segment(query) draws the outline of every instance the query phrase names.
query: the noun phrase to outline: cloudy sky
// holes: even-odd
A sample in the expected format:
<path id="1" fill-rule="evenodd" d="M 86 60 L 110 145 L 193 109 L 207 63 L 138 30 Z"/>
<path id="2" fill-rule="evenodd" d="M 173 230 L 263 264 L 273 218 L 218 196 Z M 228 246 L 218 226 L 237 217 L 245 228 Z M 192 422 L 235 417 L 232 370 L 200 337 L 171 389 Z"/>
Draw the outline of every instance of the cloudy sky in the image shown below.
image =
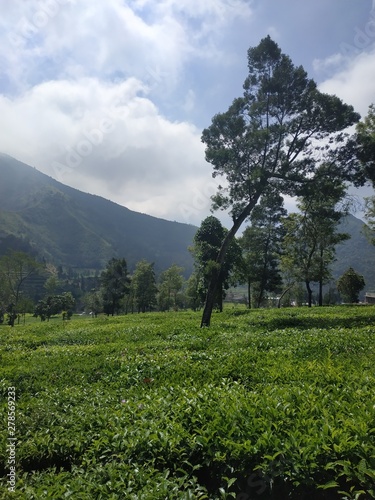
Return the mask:
<path id="1" fill-rule="evenodd" d="M 337 94 L 365 117 L 370 103 L 375 101 L 375 0 L 102 0 L 0 0 L 0 151 L 9 154 L 70 186 L 105 197 L 134 210 L 160 217 L 199 225 L 202 219 L 209 214 L 210 196 L 215 190 L 216 182 L 211 177 L 212 167 L 204 161 L 204 146 L 200 140 L 202 129 L 209 125 L 214 114 L 226 110 L 234 98 L 241 95 L 247 68 L 246 51 L 269 33 L 295 64 L 302 64 L 323 91 Z"/>

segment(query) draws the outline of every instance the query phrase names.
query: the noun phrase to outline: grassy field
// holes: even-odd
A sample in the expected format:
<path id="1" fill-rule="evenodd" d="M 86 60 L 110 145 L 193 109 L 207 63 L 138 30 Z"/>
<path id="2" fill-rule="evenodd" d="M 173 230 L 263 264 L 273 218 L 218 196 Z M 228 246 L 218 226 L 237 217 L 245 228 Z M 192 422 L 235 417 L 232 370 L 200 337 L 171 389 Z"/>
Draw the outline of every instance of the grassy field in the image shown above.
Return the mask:
<path id="1" fill-rule="evenodd" d="M 186 499 L 336 499 L 375 498 L 375 308 L 371 306 L 343 307 L 248 311 L 240 308 L 230 308 L 222 314 L 214 314 L 211 329 L 199 329 L 200 314 L 191 312 L 157 313 L 109 318 L 61 320 L 0 328 L 1 357 L 0 380 L 2 407 L 0 434 L 0 499 L 139 499 L 143 500 Z M 13 391 L 15 392 L 15 409 L 13 414 Z M 16 441 L 10 440 L 14 428 Z"/>

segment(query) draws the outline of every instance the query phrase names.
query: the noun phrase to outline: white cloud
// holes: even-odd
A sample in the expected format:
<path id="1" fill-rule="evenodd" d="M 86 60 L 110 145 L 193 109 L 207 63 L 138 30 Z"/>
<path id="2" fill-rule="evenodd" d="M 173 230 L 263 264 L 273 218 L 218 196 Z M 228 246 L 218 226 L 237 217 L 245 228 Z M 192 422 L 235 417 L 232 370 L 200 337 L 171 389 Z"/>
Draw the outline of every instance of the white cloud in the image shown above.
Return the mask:
<path id="1" fill-rule="evenodd" d="M 344 100 L 343 101 L 354 106 L 355 110 L 359 112 L 363 116 L 367 114 L 369 105 L 375 101 L 375 91 L 373 83 L 375 80 L 375 46 L 371 51 L 362 53 L 351 60 L 347 63 L 345 68 L 340 70 L 330 78 L 326 80 L 319 85 L 320 90 L 327 93 L 335 94 Z"/>
<path id="2" fill-rule="evenodd" d="M 313 67 L 314 71 L 318 72 L 334 70 L 343 65 L 347 61 L 342 53 L 336 53 L 324 59 L 317 59 L 317 58 L 313 60 Z"/>
<path id="3" fill-rule="evenodd" d="M 183 119 L 173 121 L 164 117 L 155 103 L 168 98 L 168 105 L 180 109 L 189 116 L 197 105 L 195 88 L 179 86 L 183 81 L 188 63 L 193 60 L 219 61 L 221 65 L 230 64 L 230 59 L 224 56 L 227 48 L 219 43 L 235 19 L 245 19 L 252 14 L 247 0 L 180 0 L 141 0 L 94 2 L 87 0 L 16 0 L 3 6 L 0 27 L 2 78 L 0 82 L 0 122 L 3 132 L 0 138 L 0 151 L 7 153 L 74 187 L 106 197 L 131 208 L 159 216 L 198 224 L 209 211 L 210 202 L 207 187 L 211 181 L 211 167 L 204 161 L 204 147 L 200 140 L 201 131 Z"/>
<path id="4" fill-rule="evenodd" d="M 246 2 L 238 0 L 211 0 L 204 2 L 197 0 L 187 0 L 179 2 L 167 0 L 157 1 L 137 1 L 125 3 L 121 0 L 110 0 L 98 3 L 87 0 L 32 0 L 28 2 L 15 2 L 7 11 L 2 21 L 3 34 L 0 38 L 1 45 L 8 48 L 3 67 L 9 78 L 21 91 L 28 85 L 45 78 L 45 72 L 49 73 L 49 79 L 72 78 L 86 76 L 100 76 L 108 79 L 118 75 L 126 78 L 132 76 L 157 86 L 161 84 L 170 89 L 179 81 L 184 63 L 192 57 L 204 58 L 221 57 L 222 51 L 214 41 L 222 36 L 223 28 L 236 18 L 251 14 Z"/>
<path id="5" fill-rule="evenodd" d="M 0 149 L 77 188 L 104 196 L 133 209 L 159 216 L 198 224 L 209 212 L 209 198 L 215 189 L 211 175 L 212 168 L 204 160 L 204 146 L 200 140 L 201 131 L 187 121 L 198 117 L 206 126 L 214 112 L 222 111 L 238 93 L 246 70 L 246 47 L 256 43 L 267 27 L 274 39 L 285 39 L 290 30 L 266 11 L 264 18 L 253 19 L 252 7 L 257 2 L 249 0 L 109 0 L 102 2 L 82 0 L 15 0 L 3 3 L 0 21 L 1 66 L 0 85 Z M 362 28 L 370 39 L 362 53 L 338 54 L 315 62 L 315 69 L 332 74 L 320 86 L 321 90 L 338 95 L 364 115 L 375 98 L 373 87 L 375 71 L 371 18 Z M 360 43 L 359 34 L 355 32 L 353 44 Z M 315 4 L 310 2 L 310 10 L 315 10 Z"/>
<path id="6" fill-rule="evenodd" d="M 171 122 L 159 114 L 158 109 L 147 97 L 144 85 L 136 79 L 130 79 L 125 82 L 110 84 L 94 79 L 85 78 L 74 82 L 63 81 L 42 83 L 21 97 L 0 99 L 0 115 L 3 122 L 8 124 L 0 138 L 0 150 L 32 165 L 68 185 L 109 198 L 132 209 L 162 217 L 197 224 L 208 213 L 210 202 L 204 187 L 211 181 L 211 168 L 204 160 L 204 147 L 200 140 L 200 132 L 193 125 L 183 122 Z M 204 200 L 193 200 L 201 192 Z"/>

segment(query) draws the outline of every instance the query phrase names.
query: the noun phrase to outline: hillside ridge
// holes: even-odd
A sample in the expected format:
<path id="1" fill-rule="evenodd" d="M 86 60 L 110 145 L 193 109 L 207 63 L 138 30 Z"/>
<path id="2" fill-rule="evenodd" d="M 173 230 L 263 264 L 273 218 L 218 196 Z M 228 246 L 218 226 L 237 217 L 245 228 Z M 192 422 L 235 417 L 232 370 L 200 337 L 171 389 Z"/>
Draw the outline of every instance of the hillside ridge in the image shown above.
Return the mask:
<path id="1" fill-rule="evenodd" d="M 65 185 L 32 167 L 0 152 L 0 255 L 5 253 L 8 245 L 33 252 L 49 262 L 82 271 L 87 270 L 93 271 L 103 269 L 107 261 L 113 257 L 123 257 L 127 260 L 129 269 L 133 270 L 137 262 L 144 259 L 155 263 L 155 271 L 160 272 L 175 264 L 184 268 L 186 278 L 190 275 L 193 269 L 193 259 L 188 249 L 192 243 L 197 227 L 182 223 L 169 221 L 133 211 L 116 203 L 96 195 L 86 193 Z M 363 230 L 364 222 L 350 214 L 341 221 L 338 231 L 349 233 L 352 238 L 336 246 L 336 260 L 332 267 L 333 280 L 337 280 L 350 266 L 365 277 L 366 290 L 375 289 L 375 248 L 367 239 Z"/>
<path id="2" fill-rule="evenodd" d="M 155 263 L 155 268 L 160 271 L 175 263 L 185 268 L 185 273 L 190 274 L 192 267 L 192 258 L 188 250 L 197 228 L 191 225 L 170 221 L 133 211 L 116 203 L 96 195 L 86 193 L 65 185 L 30 166 L 7 155 L 0 154 L 0 238 L 4 239 L 9 235 L 28 242 L 42 258 L 60 265 L 82 269 L 102 269 L 107 261 L 112 257 L 126 257 L 130 270 L 142 258 Z"/>

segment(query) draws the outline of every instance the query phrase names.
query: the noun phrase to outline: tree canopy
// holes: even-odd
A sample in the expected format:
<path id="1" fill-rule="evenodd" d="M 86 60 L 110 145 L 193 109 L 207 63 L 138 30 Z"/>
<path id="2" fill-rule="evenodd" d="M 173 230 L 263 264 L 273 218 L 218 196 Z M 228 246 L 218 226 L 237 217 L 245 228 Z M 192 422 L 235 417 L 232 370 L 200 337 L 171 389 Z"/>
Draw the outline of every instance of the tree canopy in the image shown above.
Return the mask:
<path id="1" fill-rule="evenodd" d="M 240 240 L 240 244 L 243 250 L 243 262 L 242 271 L 243 279 L 248 285 L 249 308 L 252 302 L 255 307 L 260 307 L 264 298 L 266 292 L 274 292 L 280 288 L 282 281 L 279 266 L 279 259 L 281 252 L 280 246 L 283 235 L 283 227 L 281 223 L 287 212 L 283 207 L 283 198 L 277 193 L 271 192 L 261 198 L 260 202 L 253 210 L 250 217 L 251 225 L 246 228 Z"/>
<path id="2" fill-rule="evenodd" d="M 194 237 L 194 244 L 191 250 L 195 260 L 195 271 L 198 278 L 197 285 L 202 304 L 212 276 L 217 274 L 218 282 L 215 299 L 215 303 L 222 311 L 222 304 L 225 294 L 225 290 L 229 288 L 234 268 L 239 262 L 241 258 L 241 249 L 236 240 L 233 240 L 229 246 L 224 261 L 220 267 L 216 261 L 222 242 L 228 231 L 221 223 L 219 219 L 213 216 L 207 216 L 202 222 Z"/>
<path id="3" fill-rule="evenodd" d="M 103 292 L 103 296 L 104 310 L 107 315 L 113 315 L 119 311 L 120 307 L 120 302 L 129 291 L 130 280 L 128 276 L 126 260 L 124 258 L 120 259 L 113 258 L 108 261 L 106 268 L 101 275 L 101 285 Z"/>
<path id="4" fill-rule="evenodd" d="M 375 187 L 375 104 L 370 104 L 368 114 L 364 119 L 364 120 L 358 123 L 356 128 L 357 130 L 358 156 L 363 166 L 363 173 L 366 179 L 370 179 Z"/>
<path id="5" fill-rule="evenodd" d="M 0 258 L 0 287 L 1 289 L 0 298 L 3 302 L 3 305 L 0 304 L 0 310 L 4 309 L 8 312 L 9 318 L 9 325 L 14 327 L 14 322 L 19 312 L 19 305 L 21 301 L 24 286 L 26 281 L 39 270 L 41 269 L 41 265 L 37 262 L 29 255 L 23 252 L 13 251 Z M 4 303 L 8 304 L 4 307 Z"/>
<path id="6" fill-rule="evenodd" d="M 358 274 L 351 266 L 339 279 L 337 283 L 337 288 L 339 292 L 343 297 L 345 301 L 353 303 L 359 302 L 359 294 L 361 290 L 365 287 L 365 281 L 362 275 Z"/>

